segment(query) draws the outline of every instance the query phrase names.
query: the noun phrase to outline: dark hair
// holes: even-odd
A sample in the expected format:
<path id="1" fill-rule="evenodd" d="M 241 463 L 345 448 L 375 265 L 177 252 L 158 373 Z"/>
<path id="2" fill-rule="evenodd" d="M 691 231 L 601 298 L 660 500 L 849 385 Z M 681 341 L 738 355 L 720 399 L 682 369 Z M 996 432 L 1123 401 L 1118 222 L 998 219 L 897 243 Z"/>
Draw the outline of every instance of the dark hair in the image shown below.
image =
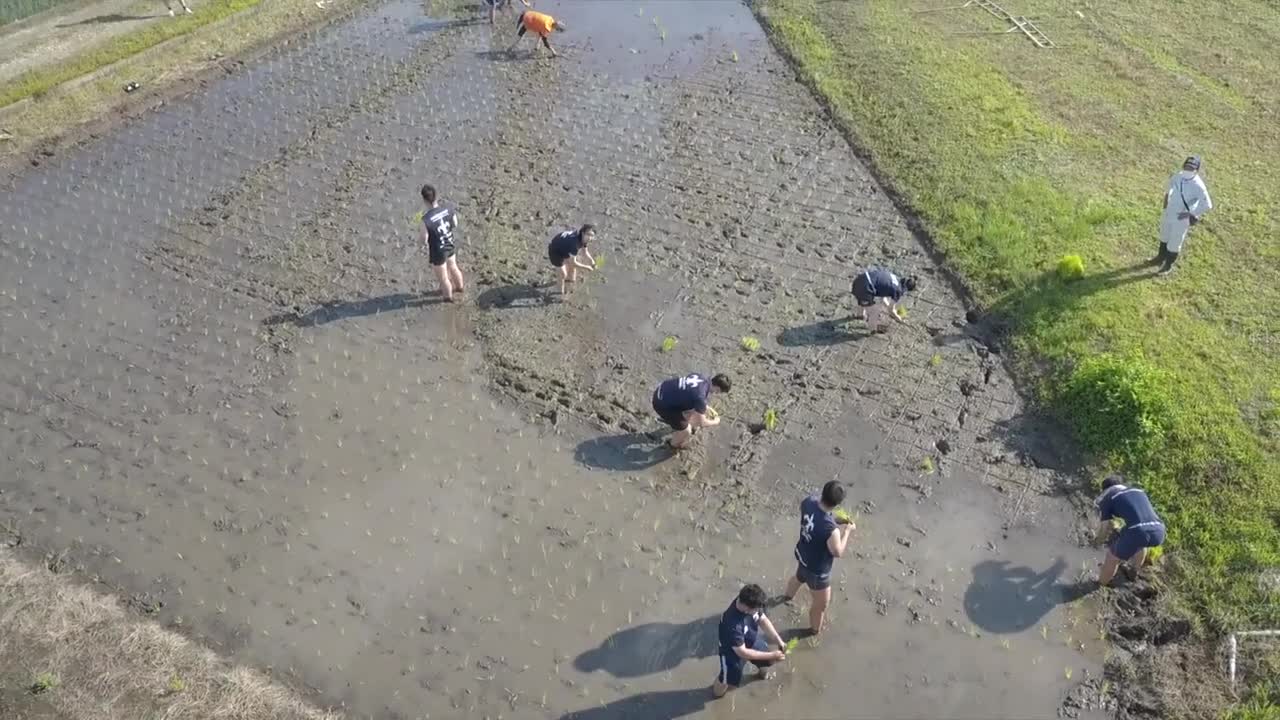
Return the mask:
<path id="1" fill-rule="evenodd" d="M 714 376 L 711 381 L 713 386 L 717 389 L 726 393 L 731 390 L 731 382 L 728 376 L 722 373 Z"/>
<path id="2" fill-rule="evenodd" d="M 594 224 L 587 223 L 582 225 L 579 231 L 579 235 L 581 240 L 585 245 L 586 242 L 586 235 L 590 232 L 594 232 L 595 228 Z"/>
<path id="3" fill-rule="evenodd" d="M 918 283 L 915 277 L 907 277 L 903 282 L 904 288 L 908 291 L 914 291 L 918 288 Z"/>
<path id="4" fill-rule="evenodd" d="M 437 196 L 436 190 L 431 184 L 425 184 L 421 190 L 421 195 L 424 201 L 428 203 L 435 203 Z"/>
<path id="5" fill-rule="evenodd" d="M 1105 490 L 1124 483 L 1124 477 L 1119 474 L 1112 474 L 1105 478 L 1102 483 L 1102 489 Z"/>
<path id="6" fill-rule="evenodd" d="M 762 587 L 757 584 L 752 583 L 744 586 L 741 590 L 738 596 L 738 602 L 752 609 L 763 609 L 766 605 L 768 601 L 767 595 Z"/>
<path id="7" fill-rule="evenodd" d="M 844 500 L 846 496 L 846 491 L 842 484 L 835 480 L 827 482 L 822 489 L 821 498 L 821 502 L 829 507 L 835 507 L 841 504 Z"/>

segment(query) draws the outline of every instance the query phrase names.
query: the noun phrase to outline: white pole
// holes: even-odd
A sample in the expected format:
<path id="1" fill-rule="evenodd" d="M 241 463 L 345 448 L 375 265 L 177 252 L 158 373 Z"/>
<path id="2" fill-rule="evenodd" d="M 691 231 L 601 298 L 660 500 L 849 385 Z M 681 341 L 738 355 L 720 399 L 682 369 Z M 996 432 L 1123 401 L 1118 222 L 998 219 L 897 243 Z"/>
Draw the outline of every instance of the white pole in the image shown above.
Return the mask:
<path id="1" fill-rule="evenodd" d="M 1230 685 L 1233 695 L 1236 689 L 1237 646 L 1237 637 L 1234 633 L 1229 636 L 1229 669 Z"/>

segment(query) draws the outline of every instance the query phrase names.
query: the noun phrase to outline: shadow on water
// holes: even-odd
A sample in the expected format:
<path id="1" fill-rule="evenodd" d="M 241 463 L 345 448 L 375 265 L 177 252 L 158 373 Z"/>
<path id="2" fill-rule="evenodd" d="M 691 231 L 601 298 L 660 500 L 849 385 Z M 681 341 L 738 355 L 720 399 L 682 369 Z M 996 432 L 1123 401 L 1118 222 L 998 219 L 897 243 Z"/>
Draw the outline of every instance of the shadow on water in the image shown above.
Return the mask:
<path id="1" fill-rule="evenodd" d="M 479 51 L 475 53 L 477 58 L 494 62 L 504 63 L 523 62 L 529 62 L 537 59 L 538 55 L 532 51 L 517 48 L 513 51 L 504 49 Z"/>
<path id="2" fill-rule="evenodd" d="M 845 329 L 846 324 L 860 319 L 858 315 L 852 315 L 840 320 L 828 320 L 785 329 L 777 336 L 777 342 L 784 347 L 817 346 L 826 346 L 855 341 L 868 337 L 873 334 L 863 328 L 852 332 Z"/>
<path id="3" fill-rule="evenodd" d="M 478 307 L 485 310 L 492 309 L 511 309 L 536 307 L 560 302 L 560 297 L 533 284 L 525 283 L 490 288 L 480 293 L 476 301 Z"/>
<path id="4" fill-rule="evenodd" d="M 294 313 L 283 313 L 263 319 L 263 324 L 269 326 L 288 323 L 300 327 L 313 327 L 344 319 L 374 315 L 382 313 L 422 307 L 444 302 L 440 297 L 425 297 L 421 295 L 402 293 L 397 293 L 383 296 L 355 301 L 330 301 L 304 314 Z"/>
<path id="5" fill-rule="evenodd" d="M 451 29 L 477 25 L 482 22 L 480 18 L 468 18 L 466 19 L 438 20 L 429 20 L 417 23 L 408 29 L 409 34 L 422 34 Z"/>
<path id="6" fill-rule="evenodd" d="M 581 654 L 574 661 L 574 667 L 581 672 L 593 672 L 602 670 L 617 678 L 634 678 L 671 670 L 687 659 L 710 657 L 716 653 L 718 646 L 718 629 L 719 617 L 714 615 L 682 624 L 662 622 L 647 623 L 624 629 L 612 634 L 597 647 Z"/>
<path id="7" fill-rule="evenodd" d="M 968 619 L 984 631 L 994 633 L 1015 633 L 1027 630 L 1038 624 L 1055 606 L 1073 601 L 1088 593 L 1091 588 L 1089 582 L 1066 584 L 1057 581 L 1068 565 L 1064 559 L 1059 558 L 1048 568 L 1040 573 L 1029 567 L 1012 565 L 1007 561 L 985 560 L 974 567 L 973 580 L 965 592 L 964 606 Z"/>
<path id="8" fill-rule="evenodd" d="M 95 24 L 109 24 L 113 23 L 148 20 L 163 17 L 160 15 L 149 15 L 145 16 L 137 15 L 124 15 L 115 13 L 92 17 L 77 22 L 56 25 L 59 28 L 64 28 Z"/>
<path id="9" fill-rule="evenodd" d="M 561 716 L 560 720 L 674 720 L 692 715 L 702 710 L 713 697 L 709 685 L 700 688 L 642 693 L 587 709 L 571 712 Z"/>
<path id="10" fill-rule="evenodd" d="M 575 459 L 580 463 L 590 468 L 620 471 L 637 471 L 651 467 L 674 456 L 674 451 L 664 442 L 647 433 L 628 433 L 620 435 L 597 437 L 581 442 L 575 450 Z"/>

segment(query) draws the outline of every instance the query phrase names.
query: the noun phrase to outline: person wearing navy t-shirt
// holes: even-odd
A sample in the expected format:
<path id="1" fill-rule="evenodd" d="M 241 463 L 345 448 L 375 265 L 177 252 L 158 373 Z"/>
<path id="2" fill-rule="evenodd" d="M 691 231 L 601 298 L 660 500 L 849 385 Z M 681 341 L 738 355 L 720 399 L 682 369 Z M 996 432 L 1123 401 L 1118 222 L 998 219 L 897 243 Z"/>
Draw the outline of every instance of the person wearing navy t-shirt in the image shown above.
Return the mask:
<path id="1" fill-rule="evenodd" d="M 1103 490 L 1095 502 L 1099 515 L 1100 525 L 1095 539 L 1096 543 L 1108 542 L 1108 548 L 1098 580 L 1099 585 L 1108 586 L 1122 563 L 1129 561 L 1135 580 L 1145 562 L 1148 549 L 1161 546 L 1166 538 L 1166 529 L 1153 507 L 1145 491 L 1135 487 L 1127 486 L 1120 475 L 1112 475 L 1103 481 Z M 1115 530 L 1113 522 L 1117 517 L 1124 522 L 1124 527 L 1112 537 Z"/>
<path id="2" fill-rule="evenodd" d="M 454 292 L 463 292 L 465 288 L 463 276 L 456 262 L 456 248 L 454 235 L 458 222 L 456 211 L 439 205 L 436 188 L 428 184 L 421 187 L 421 196 L 428 209 L 422 215 L 423 227 L 422 242 L 427 248 L 430 262 L 439 280 L 442 298 L 446 301 L 452 301 Z"/>
<path id="3" fill-rule="evenodd" d="M 812 597 L 810 612 L 810 633 L 816 634 L 820 632 L 831 596 L 831 575 L 835 558 L 842 557 L 855 524 L 848 520 L 836 517 L 833 513 L 844 500 L 846 493 L 841 483 L 833 480 L 824 485 L 820 495 L 811 495 L 802 500 L 800 507 L 800 536 L 793 552 L 798 564 L 794 575 L 788 580 L 784 594 L 785 601 L 791 602 L 802 585 L 809 587 Z"/>
<path id="4" fill-rule="evenodd" d="M 595 268 L 595 261 L 590 252 L 588 245 L 595 237 L 594 225 L 584 224 L 581 228 L 562 232 L 553 237 L 548 246 L 548 256 L 551 263 L 560 273 L 560 291 L 563 296 L 566 292 L 566 285 L 576 282 L 578 268 L 592 272 Z M 580 251 L 584 254 L 588 262 L 583 264 L 577 258 Z"/>
<path id="5" fill-rule="evenodd" d="M 776 662 L 785 660 L 784 644 L 781 637 L 764 612 L 767 597 L 763 588 L 756 584 L 748 584 L 742 588 L 737 597 L 723 614 L 718 627 L 719 643 L 718 659 L 719 670 L 712 689 L 715 697 L 721 697 L 732 687 L 741 687 L 745 665 L 749 661 L 758 668 L 762 677 L 766 676 L 767 668 Z M 777 648 L 771 650 L 760 630 Z"/>
<path id="6" fill-rule="evenodd" d="M 692 373 L 687 375 L 666 380 L 655 390 L 652 401 L 653 408 L 660 418 L 676 431 L 667 442 L 674 448 L 679 449 L 685 446 L 697 428 L 719 425 L 720 418 L 707 402 L 712 392 L 729 392 L 731 387 L 730 379 L 725 374 L 717 374 L 709 380 L 701 374 Z"/>
<path id="7" fill-rule="evenodd" d="M 907 292 L 917 289 L 917 281 L 911 277 L 903 279 L 883 267 L 870 267 L 855 277 L 852 284 L 852 292 L 859 305 L 862 319 L 875 331 L 883 331 L 887 327 L 880 316 L 887 311 L 892 318 L 899 322 L 905 322 L 899 313 L 899 304 Z"/>

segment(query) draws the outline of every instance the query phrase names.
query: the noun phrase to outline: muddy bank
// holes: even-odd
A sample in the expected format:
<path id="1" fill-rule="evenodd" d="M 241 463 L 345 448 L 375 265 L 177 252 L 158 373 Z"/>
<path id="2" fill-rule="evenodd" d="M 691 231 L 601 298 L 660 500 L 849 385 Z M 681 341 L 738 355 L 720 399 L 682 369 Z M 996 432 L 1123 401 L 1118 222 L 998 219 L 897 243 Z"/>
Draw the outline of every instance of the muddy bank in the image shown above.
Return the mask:
<path id="1" fill-rule="evenodd" d="M 138 610 L 363 716 L 473 715 L 654 717 L 746 712 L 809 717 L 938 715 L 1055 717 L 1069 689 L 1100 675 L 1102 651 L 1092 600 L 1072 601 L 1069 590 L 1094 557 L 1076 547 L 1051 444 L 1038 436 L 1003 370 L 899 215 L 763 39 L 746 8 L 734 3 L 666 3 L 650 8 L 564 2 L 553 11 L 573 20 L 554 64 L 482 26 L 435 29 L 413 3 L 388 3 L 105 139 L 20 177 L 2 212 L 22 234 L 0 246 L 11 304 L 3 350 L 3 448 L 18 472 L 4 484 L 3 512 L 29 545 L 66 551 L 65 562 L 131 598 Z M 799 652 L 776 684 L 751 684 L 729 702 L 710 704 L 704 690 L 715 670 L 703 631 L 747 578 L 778 587 L 790 569 L 797 500 L 833 476 L 848 482 L 861 525 L 855 554 L 841 562 L 830 634 Z M 728 421 L 674 459 L 653 442 L 648 396 L 662 377 L 695 369 L 733 374 L 735 390 L 716 404 Z M 462 306 L 438 304 L 429 268 L 413 247 L 417 187 L 430 180 L 462 216 L 460 262 L 472 281 Z M 851 269 L 880 262 L 926 278 L 903 329 L 873 337 L 848 318 Z M 556 230 L 596 222 L 604 265 L 568 298 L 555 297 L 544 244 Z M 785 628 L 799 627 L 804 604 L 776 614 Z M 774 430 L 758 431 L 766 410 L 781 420 Z"/>

